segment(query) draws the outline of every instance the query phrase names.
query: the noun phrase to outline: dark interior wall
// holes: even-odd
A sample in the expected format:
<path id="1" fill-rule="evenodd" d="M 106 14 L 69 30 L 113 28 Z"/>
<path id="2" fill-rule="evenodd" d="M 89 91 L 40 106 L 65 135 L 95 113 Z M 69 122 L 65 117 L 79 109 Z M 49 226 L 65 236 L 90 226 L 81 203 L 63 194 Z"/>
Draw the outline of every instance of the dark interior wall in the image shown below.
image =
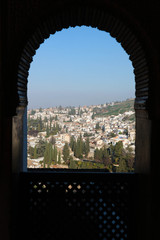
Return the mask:
<path id="1" fill-rule="evenodd" d="M 160 133 L 160 96 L 159 92 L 160 72 L 160 63 L 159 59 L 160 51 L 159 38 L 157 23 L 160 21 L 158 1 L 142 1 L 136 0 L 130 1 L 124 0 L 120 1 L 100 0 L 73 1 L 69 0 L 22 0 L 1 1 L 0 12 L 0 104 L 0 151 L 1 155 L 0 164 L 0 180 L 1 190 L 0 207 L 1 211 L 0 218 L 0 226 L 2 239 L 6 240 L 10 240 L 12 212 L 11 203 L 13 194 L 12 187 L 12 116 L 16 115 L 16 108 L 18 104 L 18 96 L 16 92 L 16 86 L 18 66 L 22 51 L 27 41 L 35 31 L 38 26 L 44 22 L 48 17 L 61 12 L 64 8 L 73 9 L 80 5 L 83 6 L 106 9 L 110 13 L 119 18 L 133 31 L 142 43 L 146 54 L 148 58 L 148 63 L 150 71 L 150 79 L 149 102 L 146 111 L 137 111 L 137 152 L 139 157 L 137 165 L 137 171 L 145 175 L 142 181 L 141 188 L 145 185 L 141 198 L 138 211 L 142 211 L 140 219 L 142 226 L 139 226 L 139 233 L 141 232 L 139 239 L 146 235 L 146 239 L 152 239 L 156 238 L 158 231 L 156 227 L 158 220 L 157 207 L 159 203 L 159 197 L 156 190 L 159 189 L 159 160 L 158 151 L 160 142 L 156 140 Z M 18 172 L 20 168 L 13 168 Z"/>
<path id="2" fill-rule="evenodd" d="M 7 48 L 7 14 L 6 16 L 7 10 L 7 4 L 1 0 L 0 5 L 0 187 L 1 191 L 0 198 L 0 237 L 2 237 L 2 239 L 10 239 L 11 221 L 10 223 L 11 215 L 11 134 L 10 134 L 12 130 L 10 129 L 12 128 L 11 121 L 11 117 L 5 117 L 5 101 L 6 101 L 4 88 L 5 84 L 4 82 L 6 78 L 7 60 L 6 54 Z"/>

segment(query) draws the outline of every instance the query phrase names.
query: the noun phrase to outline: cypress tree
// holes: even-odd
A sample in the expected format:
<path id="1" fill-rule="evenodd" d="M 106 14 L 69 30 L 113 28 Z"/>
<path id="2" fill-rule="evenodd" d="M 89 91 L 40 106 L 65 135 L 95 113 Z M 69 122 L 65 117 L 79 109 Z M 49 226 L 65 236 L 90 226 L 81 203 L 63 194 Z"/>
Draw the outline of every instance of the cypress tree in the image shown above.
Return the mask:
<path id="1" fill-rule="evenodd" d="M 38 123 L 38 129 L 37 129 L 39 133 L 41 130 L 40 123 Z"/>
<path id="2" fill-rule="evenodd" d="M 44 161 L 43 159 L 44 167 L 46 163 L 48 168 L 49 168 L 52 162 L 53 158 L 53 151 L 52 144 L 50 143 L 46 143 L 46 148 L 44 154 Z"/>
<path id="3" fill-rule="evenodd" d="M 43 128 L 43 124 L 41 116 L 40 117 L 39 122 L 40 126 L 40 130 L 41 132 Z"/>
<path id="4" fill-rule="evenodd" d="M 89 140 L 89 138 L 86 139 L 85 150 L 85 157 L 87 157 L 89 153 L 90 149 Z"/>
<path id="5" fill-rule="evenodd" d="M 49 162 L 48 160 L 49 164 L 49 168 L 52 163 L 53 159 L 54 152 L 53 154 L 53 151 L 52 144 L 50 143 L 48 143 L 49 147 Z"/>
<path id="6" fill-rule="evenodd" d="M 61 152 L 59 150 L 58 157 L 58 164 L 61 164 Z"/>
<path id="7" fill-rule="evenodd" d="M 83 142 L 81 134 L 80 137 L 78 137 L 76 145 L 75 154 L 76 157 L 78 158 L 82 158 L 83 156 Z"/>
<path id="8" fill-rule="evenodd" d="M 73 152 L 74 149 L 74 143 L 75 141 L 74 136 L 71 136 L 70 141 L 70 147 Z"/>
<path id="9" fill-rule="evenodd" d="M 119 163 L 119 167 L 117 169 L 116 167 L 116 172 L 128 172 L 128 170 L 126 162 L 124 159 L 120 159 Z"/>
<path id="10" fill-rule="evenodd" d="M 82 146 L 82 153 L 85 154 L 86 157 L 86 143 L 87 142 L 83 141 Z"/>
<path id="11" fill-rule="evenodd" d="M 50 144 L 46 143 L 46 148 L 45 149 L 43 163 L 44 163 L 44 167 L 46 167 L 46 163 L 48 167 L 49 155 L 49 145 Z"/>
<path id="12" fill-rule="evenodd" d="M 107 166 L 111 165 L 111 161 L 108 150 L 106 147 L 104 147 L 103 151 L 103 155 L 102 159 L 103 157 L 103 162 L 105 166 Z"/>
<path id="13" fill-rule="evenodd" d="M 36 159 L 37 157 L 37 149 L 35 145 L 34 149 L 34 153 L 33 158 Z"/>
<path id="14" fill-rule="evenodd" d="M 56 146 L 54 146 L 53 153 L 53 159 L 55 162 L 56 164 L 57 162 L 57 150 Z"/>
<path id="15" fill-rule="evenodd" d="M 50 132 L 49 129 L 48 125 L 47 123 L 46 132 L 46 137 L 49 137 Z"/>
<path id="16" fill-rule="evenodd" d="M 65 162 L 66 163 L 69 158 L 69 148 L 68 143 L 65 143 L 63 150 L 63 159 Z"/>

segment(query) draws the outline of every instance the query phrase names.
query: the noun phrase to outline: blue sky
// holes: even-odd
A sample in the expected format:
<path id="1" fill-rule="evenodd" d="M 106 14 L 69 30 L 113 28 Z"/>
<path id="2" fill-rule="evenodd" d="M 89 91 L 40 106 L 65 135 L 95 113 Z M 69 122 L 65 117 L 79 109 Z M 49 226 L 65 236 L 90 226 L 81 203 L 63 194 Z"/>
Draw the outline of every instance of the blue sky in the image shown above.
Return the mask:
<path id="1" fill-rule="evenodd" d="M 63 106 L 78 106 L 99 104 L 119 100 L 123 100 L 135 97 L 135 84 L 132 64 L 129 57 L 118 42 L 107 33 L 94 28 L 82 26 L 82 27 L 70 28 L 57 32 L 44 42 L 36 52 L 30 67 L 28 82 L 28 97 L 29 103 L 28 108 L 51 107 L 62 105 Z"/>

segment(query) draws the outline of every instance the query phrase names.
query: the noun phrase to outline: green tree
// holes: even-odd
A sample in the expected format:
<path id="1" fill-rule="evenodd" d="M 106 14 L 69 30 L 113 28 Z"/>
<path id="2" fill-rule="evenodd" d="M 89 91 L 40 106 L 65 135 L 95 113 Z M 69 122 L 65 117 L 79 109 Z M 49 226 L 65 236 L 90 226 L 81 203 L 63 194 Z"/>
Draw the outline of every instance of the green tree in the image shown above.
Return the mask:
<path id="1" fill-rule="evenodd" d="M 56 135 L 61 129 L 58 123 L 57 123 L 55 124 L 54 124 L 52 129 L 51 130 L 50 134 L 52 135 Z"/>
<path id="2" fill-rule="evenodd" d="M 116 172 L 128 172 L 128 170 L 126 162 L 124 159 L 120 159 L 119 162 L 119 167 L 116 168 Z"/>
<path id="3" fill-rule="evenodd" d="M 35 158 L 34 157 L 34 148 L 30 146 L 29 147 L 28 152 L 30 156 L 31 159 Z"/>
<path id="4" fill-rule="evenodd" d="M 52 145 L 51 143 L 47 143 L 49 144 L 49 165 L 51 165 L 51 164 L 54 159 L 53 155 L 54 156 Z"/>
<path id="5" fill-rule="evenodd" d="M 41 137 L 40 139 L 36 147 L 37 147 L 37 153 L 38 157 L 44 157 L 44 154 L 46 146 L 46 142 L 44 140 L 43 141 Z"/>
<path id="6" fill-rule="evenodd" d="M 55 145 L 54 144 L 53 155 L 52 159 L 56 164 L 57 162 L 57 149 Z"/>
<path id="7" fill-rule="evenodd" d="M 83 158 L 83 142 L 81 134 L 80 135 L 77 140 L 75 152 L 75 156 L 78 158 Z"/>
<path id="8" fill-rule="evenodd" d="M 58 157 L 58 164 L 61 164 L 61 152 L 59 150 Z"/>
<path id="9" fill-rule="evenodd" d="M 78 140 L 79 147 L 80 151 L 80 156 L 78 157 L 83 158 L 83 144 L 82 135 L 80 133 L 80 136 Z"/>
<path id="10" fill-rule="evenodd" d="M 34 115 L 36 112 L 36 111 L 32 109 L 31 113 L 30 114 L 30 115 Z"/>
<path id="11" fill-rule="evenodd" d="M 63 159 L 65 162 L 66 164 L 69 159 L 69 148 L 68 143 L 65 143 L 63 150 Z"/>
<path id="12" fill-rule="evenodd" d="M 53 158 L 53 149 L 51 144 L 50 143 L 46 143 L 46 148 L 44 154 L 44 160 L 43 158 L 44 167 L 46 167 L 46 163 L 48 168 L 49 168 L 52 162 Z"/>
<path id="13" fill-rule="evenodd" d="M 73 152 L 74 152 L 74 156 L 77 156 L 75 155 L 77 144 L 77 143 L 73 135 L 70 140 L 70 147 Z"/>
<path id="14" fill-rule="evenodd" d="M 112 163 L 110 158 L 108 149 L 105 147 L 103 149 L 103 154 L 102 158 L 103 160 L 103 164 L 107 167 L 109 167 Z"/>
<path id="15" fill-rule="evenodd" d="M 44 169 L 46 166 L 47 163 L 48 165 L 49 153 L 48 145 L 46 142 L 46 146 L 44 154 L 43 165 Z"/>
<path id="16" fill-rule="evenodd" d="M 44 130 L 43 129 L 43 124 L 41 116 L 40 117 L 39 119 L 40 131 Z"/>
<path id="17" fill-rule="evenodd" d="M 105 131 L 105 126 L 103 124 L 102 129 L 103 134 Z"/>
<path id="18" fill-rule="evenodd" d="M 63 109 L 61 105 L 58 107 L 59 112 L 60 111 Z"/>
<path id="19" fill-rule="evenodd" d="M 85 157 L 88 157 L 89 151 L 90 151 L 89 138 L 86 139 L 85 148 Z"/>
<path id="20" fill-rule="evenodd" d="M 82 154 L 85 154 L 86 152 L 86 142 L 84 141 L 82 141 Z"/>
<path id="21" fill-rule="evenodd" d="M 84 140 L 83 142 L 82 135 L 80 135 L 77 140 L 77 142 L 73 136 L 72 136 L 70 140 L 70 147 L 73 152 L 74 152 L 74 156 L 78 158 L 82 159 L 85 154 L 85 157 L 87 157 L 90 150 L 89 142 L 89 138 L 87 138 L 85 142 Z"/>
<path id="22" fill-rule="evenodd" d="M 120 141 L 116 143 L 114 147 L 114 151 L 113 155 L 114 153 L 114 158 L 115 162 L 119 163 L 117 162 L 124 157 L 124 152 L 123 145 L 122 141 Z"/>
<path id="23" fill-rule="evenodd" d="M 33 158 L 36 159 L 37 157 L 37 149 L 35 145 L 34 149 L 34 153 Z"/>
<path id="24" fill-rule="evenodd" d="M 97 147 L 94 152 L 94 159 L 97 160 L 99 159 L 99 149 Z"/>
<path id="25" fill-rule="evenodd" d="M 49 128 L 47 123 L 46 132 L 46 137 L 49 137 L 50 133 Z"/>
<path id="26" fill-rule="evenodd" d="M 42 131 L 41 130 L 40 123 L 38 123 L 38 132 Z"/>
<path id="27" fill-rule="evenodd" d="M 133 152 L 132 154 L 132 150 L 130 146 L 128 146 L 125 151 L 126 153 L 126 154 L 125 158 L 127 163 L 128 169 L 128 171 L 133 171 L 134 169 L 135 158 Z"/>
<path id="28" fill-rule="evenodd" d="M 51 127 L 53 118 L 50 116 L 50 129 L 51 131 Z"/>
<path id="29" fill-rule="evenodd" d="M 71 110 L 67 113 L 70 115 L 76 115 L 76 111 L 75 108 L 71 108 Z"/>
<path id="30" fill-rule="evenodd" d="M 69 168 L 72 169 L 77 169 L 77 165 L 75 161 L 74 161 L 72 157 L 70 159 Z"/>
<path id="31" fill-rule="evenodd" d="M 100 129 L 99 123 L 100 122 L 96 123 L 96 127 L 95 128 L 96 130 Z"/>
<path id="32" fill-rule="evenodd" d="M 51 135 L 50 142 L 52 145 L 55 145 L 56 141 L 54 137 L 52 136 Z"/>
<path id="33" fill-rule="evenodd" d="M 69 144 L 72 151 L 74 151 L 74 147 L 76 142 L 74 136 L 71 136 L 70 140 L 70 144 Z"/>
<path id="34" fill-rule="evenodd" d="M 103 150 L 101 149 L 96 148 L 94 152 L 94 159 L 97 160 L 102 161 L 103 155 Z"/>

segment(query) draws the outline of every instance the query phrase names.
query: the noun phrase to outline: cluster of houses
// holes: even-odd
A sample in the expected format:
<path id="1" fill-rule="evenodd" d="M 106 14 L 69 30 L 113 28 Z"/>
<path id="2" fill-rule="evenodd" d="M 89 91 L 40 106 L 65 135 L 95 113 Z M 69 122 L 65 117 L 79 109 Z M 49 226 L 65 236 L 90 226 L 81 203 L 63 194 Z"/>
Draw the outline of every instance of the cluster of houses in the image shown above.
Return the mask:
<path id="1" fill-rule="evenodd" d="M 66 142 L 69 143 L 72 135 L 77 140 L 81 134 L 83 140 L 87 140 L 85 139 L 89 136 L 90 151 L 88 155 L 88 159 L 93 159 L 94 155 L 94 152 L 96 148 L 100 149 L 105 145 L 113 144 L 114 146 L 118 141 L 122 141 L 124 148 L 131 146 L 133 153 L 135 150 L 135 121 L 124 120 L 126 116 L 134 115 L 134 111 L 129 111 L 119 115 L 115 116 L 113 115 L 105 117 L 93 117 L 93 109 L 96 107 L 101 107 L 101 105 L 96 106 L 91 106 L 87 107 L 75 108 L 75 115 L 68 114 L 70 113 L 70 108 L 63 108 L 37 109 L 35 111 L 31 116 L 31 110 L 28 110 L 28 116 L 33 119 L 41 118 L 43 122 L 45 119 L 45 124 L 49 124 L 53 127 L 57 122 L 61 129 L 57 134 L 53 136 L 55 141 L 54 145 L 56 146 L 57 150 L 61 152 L 61 159 L 63 163 L 63 153 L 62 155 L 63 148 Z M 28 146 L 35 147 L 38 143 L 40 139 L 42 139 L 49 142 L 52 136 L 46 137 L 46 131 L 42 132 L 39 132 L 37 136 L 35 137 L 29 135 L 27 140 Z M 43 161 L 43 158 L 37 159 L 31 159 L 28 153 L 28 167 L 37 167 L 37 168 L 41 167 L 40 161 Z M 72 152 L 69 153 L 74 157 Z"/>

